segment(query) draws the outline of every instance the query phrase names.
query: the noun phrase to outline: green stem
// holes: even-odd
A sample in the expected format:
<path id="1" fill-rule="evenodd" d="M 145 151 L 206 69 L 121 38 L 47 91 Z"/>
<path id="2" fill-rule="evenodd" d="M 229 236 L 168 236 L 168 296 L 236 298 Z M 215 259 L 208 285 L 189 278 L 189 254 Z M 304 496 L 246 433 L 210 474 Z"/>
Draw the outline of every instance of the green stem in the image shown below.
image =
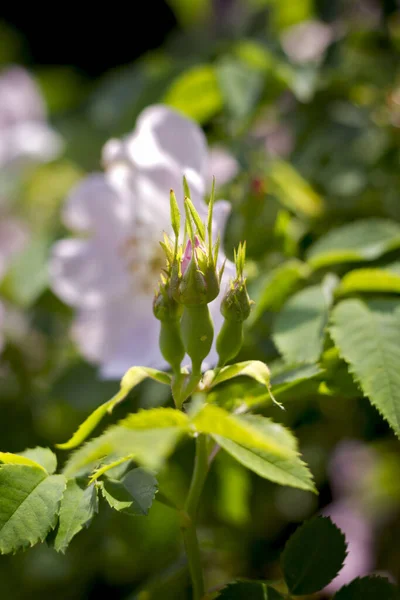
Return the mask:
<path id="1" fill-rule="evenodd" d="M 185 512 L 187 516 L 187 520 L 183 525 L 182 530 L 184 543 L 189 565 L 189 569 L 192 582 L 193 594 L 193 600 L 201 600 L 205 593 L 200 551 L 199 546 L 196 529 L 196 521 L 200 497 L 207 475 L 208 469 L 207 438 L 203 435 L 199 435 L 196 439 L 196 449 L 194 469 L 189 491 L 185 505 Z"/>

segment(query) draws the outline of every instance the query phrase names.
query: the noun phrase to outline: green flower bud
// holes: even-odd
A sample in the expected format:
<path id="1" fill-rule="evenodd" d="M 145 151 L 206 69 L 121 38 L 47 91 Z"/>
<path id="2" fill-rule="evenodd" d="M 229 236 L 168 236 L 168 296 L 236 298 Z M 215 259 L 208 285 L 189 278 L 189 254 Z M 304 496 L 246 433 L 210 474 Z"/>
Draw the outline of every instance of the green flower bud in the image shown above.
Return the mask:
<path id="1" fill-rule="evenodd" d="M 208 257 L 205 247 L 202 245 L 197 236 L 194 236 L 194 248 L 191 240 L 189 239 L 186 245 L 180 264 L 180 277 L 179 274 L 179 264 L 173 266 L 172 282 L 174 299 L 186 306 L 191 306 L 209 303 L 216 298 L 219 293 L 219 276 L 215 267 L 213 258 Z"/>
<path id="2" fill-rule="evenodd" d="M 181 268 L 182 276 L 180 280 L 176 297 L 181 304 L 188 306 L 193 306 L 207 303 L 207 283 L 203 272 L 200 270 L 196 254 L 193 250 L 191 240 L 188 240 L 181 264 Z"/>
<path id="3" fill-rule="evenodd" d="M 184 347 L 192 362 L 192 373 L 197 374 L 201 372 L 201 366 L 203 361 L 208 355 L 211 349 L 213 338 L 213 326 L 209 310 L 207 304 L 201 304 L 194 306 L 185 306 L 181 322 L 181 330 Z"/>
<path id="4" fill-rule="evenodd" d="M 223 298 L 220 309 L 222 314 L 226 320 L 233 321 L 241 323 L 249 317 L 251 309 L 251 302 L 247 290 L 245 280 L 234 280 L 231 284 L 229 289 Z"/>
<path id="5" fill-rule="evenodd" d="M 160 322 L 159 347 L 164 358 L 171 366 L 174 372 L 179 372 L 181 363 L 185 353 L 180 328 L 180 320 L 182 313 L 182 306 L 177 303 L 171 296 L 169 287 L 167 282 L 163 280 L 153 302 L 153 311 L 155 316 Z"/>
<path id="6" fill-rule="evenodd" d="M 219 366 L 223 366 L 227 362 L 235 357 L 240 350 L 243 343 L 243 322 L 249 317 L 251 309 L 252 302 L 249 297 L 246 286 L 246 281 L 243 275 L 244 264 L 245 260 L 245 244 L 240 244 L 237 253 L 235 251 L 236 274 L 236 278 L 230 282 L 230 286 L 223 299 L 221 305 L 220 310 L 225 319 L 222 327 L 217 339 L 216 345 L 219 356 Z"/>

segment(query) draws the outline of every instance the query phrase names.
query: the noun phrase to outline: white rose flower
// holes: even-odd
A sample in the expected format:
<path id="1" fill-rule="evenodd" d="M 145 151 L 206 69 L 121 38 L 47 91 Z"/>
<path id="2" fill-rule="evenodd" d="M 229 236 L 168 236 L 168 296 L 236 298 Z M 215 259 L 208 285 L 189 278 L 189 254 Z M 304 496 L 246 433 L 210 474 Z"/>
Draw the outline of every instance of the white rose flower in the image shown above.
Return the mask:
<path id="1" fill-rule="evenodd" d="M 57 156 L 62 146 L 61 138 L 47 123 L 44 103 L 38 87 L 33 79 L 25 69 L 13 65 L 0 73 L 0 169 L 22 162 L 46 162 Z"/>
<path id="2" fill-rule="evenodd" d="M 82 236 L 59 241 L 54 247 L 50 264 L 50 274 L 53 291 L 64 301 L 77 310 L 71 334 L 86 359 L 100 366 L 101 375 L 106 378 L 119 378 L 132 364 L 161 368 L 166 366 L 158 347 L 159 323 L 153 315 L 152 302 L 159 276 L 165 260 L 159 243 L 164 232 L 172 234 L 169 210 L 169 192 L 173 188 L 183 211 L 182 179 L 185 174 L 189 184 L 193 203 L 201 216 L 205 218 L 207 211 L 204 195 L 209 187 L 208 175 L 210 166 L 210 159 L 205 136 L 198 125 L 165 106 L 155 105 L 143 111 L 132 134 L 121 140 L 111 140 L 104 146 L 103 155 L 104 172 L 88 175 L 71 193 L 66 203 L 63 214 L 64 223 Z M 220 296 L 210 306 L 217 333 L 223 321 L 219 311 L 221 295 L 226 286 L 227 278 L 234 273 L 234 264 L 227 260 Z M 214 232 L 219 232 L 222 238 L 230 207 L 226 201 L 218 201 L 214 209 Z M 216 361 L 216 353 L 214 348 L 209 362 Z M 220 254 L 221 264 L 225 258 L 223 250 Z"/>

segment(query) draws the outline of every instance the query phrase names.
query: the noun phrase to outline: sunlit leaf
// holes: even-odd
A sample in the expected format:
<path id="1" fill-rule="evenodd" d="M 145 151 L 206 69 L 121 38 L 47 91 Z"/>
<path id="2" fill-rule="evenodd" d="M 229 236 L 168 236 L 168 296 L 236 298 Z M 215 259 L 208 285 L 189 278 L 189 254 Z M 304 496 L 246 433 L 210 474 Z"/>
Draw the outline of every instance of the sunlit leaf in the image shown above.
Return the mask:
<path id="1" fill-rule="evenodd" d="M 214 436 L 221 436 L 239 444 L 252 448 L 267 451 L 276 456 L 281 457 L 286 457 L 296 455 L 295 449 L 286 444 L 281 443 L 281 439 L 274 434 L 274 428 L 268 429 L 253 426 L 253 422 L 247 418 L 236 415 L 232 415 L 223 409 L 215 405 L 205 404 L 199 411 L 192 420 L 192 424 L 198 432 L 203 433 L 210 434 Z M 279 426 L 274 426 L 278 430 Z"/>
<path id="2" fill-rule="evenodd" d="M 351 299 L 340 302 L 333 311 L 330 332 L 340 354 L 349 365 L 349 369 L 365 394 L 388 422 L 398 436 L 400 436 L 400 347 L 399 343 L 400 335 L 400 300 L 388 299 L 366 300 Z"/>
<path id="3" fill-rule="evenodd" d="M 241 60 L 241 62 L 253 69 L 265 72 L 269 71 L 274 66 L 276 59 L 272 52 L 263 44 L 257 41 L 250 39 L 240 39 L 237 43 L 234 48 L 235 55 Z"/>
<path id="4" fill-rule="evenodd" d="M 165 103 L 181 111 L 190 117 L 201 123 L 205 123 L 222 109 L 223 104 L 223 100 L 214 68 L 210 65 L 198 65 L 186 71 L 173 81 L 164 99 Z"/>
<path id="5" fill-rule="evenodd" d="M 216 372 L 215 377 L 212 371 L 206 372 L 204 379 L 206 382 L 209 378 L 211 380 L 210 389 L 221 383 L 229 380 L 235 377 L 242 376 L 248 376 L 267 388 L 269 394 L 273 402 L 277 403 L 270 390 L 270 372 L 268 366 L 264 363 L 260 361 L 246 361 L 224 367 Z"/>
<path id="6" fill-rule="evenodd" d="M 74 434 L 67 442 L 55 445 L 59 448 L 65 450 L 74 448 L 80 445 L 92 432 L 106 414 L 111 413 L 115 406 L 122 402 L 133 388 L 147 378 L 151 378 L 161 383 L 169 385 L 171 380 L 168 374 L 154 369 L 143 367 L 132 367 L 126 373 L 121 380 L 120 391 L 112 398 L 100 406 L 82 423 Z"/>
<path id="7" fill-rule="evenodd" d="M 23 456 L 19 454 L 15 454 L 7 452 L 0 452 L 0 463 L 7 465 L 24 465 L 37 468 L 42 470 L 47 473 L 46 469 L 39 463 L 35 461 L 28 457 Z"/>
<path id="8" fill-rule="evenodd" d="M 158 469 L 173 450 L 180 437 L 184 434 L 189 434 L 189 428 L 190 422 L 188 416 L 182 412 L 171 408 L 156 408 L 129 415 L 117 424 L 110 427 L 101 435 L 85 444 L 71 455 L 63 471 L 68 478 L 91 472 L 103 465 L 111 463 L 128 455 L 132 455 L 136 461 L 152 469 Z"/>
<path id="9" fill-rule="evenodd" d="M 217 435 L 213 436 L 217 443 L 233 457 L 246 467 L 264 478 L 276 483 L 315 492 L 315 488 L 311 474 L 306 466 L 301 460 L 298 454 L 296 440 L 288 430 L 266 418 L 254 415 L 242 415 L 239 420 L 246 423 L 270 440 L 274 440 L 276 446 L 274 452 L 256 449 L 253 444 L 239 444 L 223 436 Z M 280 448 L 280 452 L 276 452 L 276 448 Z"/>
<path id="10" fill-rule="evenodd" d="M 87 486 L 87 484 L 78 482 L 75 478 L 67 481 L 67 486 L 62 499 L 59 514 L 59 523 L 54 542 L 55 549 L 60 552 L 65 552 L 69 544 L 75 535 L 81 531 L 83 527 L 88 527 L 94 515 L 98 510 L 97 488 L 93 485 Z"/>
<path id="11" fill-rule="evenodd" d="M 270 382 L 270 372 L 268 366 L 263 362 L 253 360 L 255 361 L 247 361 L 238 363 L 224 367 L 217 372 L 216 376 L 212 379 L 211 388 L 223 382 L 242 375 L 247 376 L 268 387 Z"/>
<path id="12" fill-rule="evenodd" d="M 353 270 L 349 272 L 345 275 L 336 291 L 336 295 L 339 296 L 361 292 L 388 293 L 400 294 L 400 274 L 393 273 L 385 269 L 373 268 L 366 268 Z"/>
<path id="13" fill-rule="evenodd" d="M 341 569 L 347 554 L 345 537 L 338 527 L 327 517 L 319 516 L 303 523 L 290 538 L 285 547 L 281 560 L 282 567 L 285 581 L 289 589 L 290 593 L 298 595 L 312 594 L 324 588 L 334 579 Z"/>
<path id="14" fill-rule="evenodd" d="M 112 462 L 106 464 L 96 469 L 90 476 L 89 483 L 92 483 L 101 477 L 101 476 L 106 475 L 112 479 L 115 478 L 112 475 L 121 470 L 122 471 L 121 476 L 125 470 L 126 471 L 129 465 L 128 463 L 134 459 L 134 454 L 129 454 L 126 456 L 124 456 Z M 117 480 L 121 478 L 117 476 Z M 111 477 L 109 476 L 111 471 Z"/>
<path id="15" fill-rule="evenodd" d="M 56 471 L 57 465 L 57 457 L 49 448 L 39 447 L 27 449 L 22 452 L 18 453 L 21 456 L 30 459 L 34 461 L 46 469 L 47 473 L 51 475 Z"/>
<path id="16" fill-rule="evenodd" d="M 332 230 L 323 236 L 311 246 L 307 253 L 307 259 L 312 268 L 319 268 L 338 263 L 375 260 L 390 250 L 400 247 L 400 225 L 390 220 L 372 218 L 354 222 Z"/>
<path id="17" fill-rule="evenodd" d="M 44 540 L 50 530 L 56 525 L 60 502 L 66 483 L 65 478 L 61 475 L 48 475 L 42 467 L 33 467 L 25 465 L 9 464 L 0 467 L 0 553 L 9 553 L 26 548 Z"/>
<path id="18" fill-rule="evenodd" d="M 282 204 L 297 213 L 310 217 L 316 217 L 322 214 L 324 210 L 324 203 L 322 199 L 306 180 L 288 163 L 281 160 L 275 160 L 268 166 L 268 179 L 270 186 L 270 192 L 276 196 Z"/>

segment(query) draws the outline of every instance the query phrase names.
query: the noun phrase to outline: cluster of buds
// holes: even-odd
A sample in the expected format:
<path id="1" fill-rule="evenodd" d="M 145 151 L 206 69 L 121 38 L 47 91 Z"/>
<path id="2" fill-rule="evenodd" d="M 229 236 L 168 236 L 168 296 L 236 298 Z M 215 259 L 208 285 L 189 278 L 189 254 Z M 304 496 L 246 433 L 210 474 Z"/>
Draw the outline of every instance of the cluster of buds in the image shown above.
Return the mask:
<path id="1" fill-rule="evenodd" d="M 176 376 L 181 375 L 180 366 L 186 352 L 192 361 L 192 375 L 200 378 L 202 362 L 210 352 L 214 335 L 213 326 L 208 306 L 219 294 L 224 265 L 218 269 L 218 259 L 220 240 L 218 235 L 214 245 L 212 235 L 214 196 L 214 183 L 212 188 L 206 224 L 202 221 L 190 197 L 190 191 L 184 178 L 184 197 L 185 220 L 183 243 L 180 243 L 181 216 L 175 194 L 171 189 L 170 196 L 171 222 L 175 238 L 174 242 L 166 234 L 161 244 L 166 256 L 166 266 L 161 276 L 161 281 L 155 296 L 153 305 L 154 315 L 161 321 L 160 340 L 160 349 L 165 359 L 171 366 Z M 235 356 L 239 350 L 243 339 L 242 324 L 249 314 L 251 302 L 248 297 L 243 272 L 245 256 L 245 245 L 240 245 L 235 255 L 237 274 L 223 300 L 221 306 L 221 311 L 225 319 L 223 327 L 218 337 L 217 344 L 221 366 Z M 235 338 L 234 327 L 239 333 L 239 339 Z M 227 342 L 230 347 L 225 349 Z"/>

